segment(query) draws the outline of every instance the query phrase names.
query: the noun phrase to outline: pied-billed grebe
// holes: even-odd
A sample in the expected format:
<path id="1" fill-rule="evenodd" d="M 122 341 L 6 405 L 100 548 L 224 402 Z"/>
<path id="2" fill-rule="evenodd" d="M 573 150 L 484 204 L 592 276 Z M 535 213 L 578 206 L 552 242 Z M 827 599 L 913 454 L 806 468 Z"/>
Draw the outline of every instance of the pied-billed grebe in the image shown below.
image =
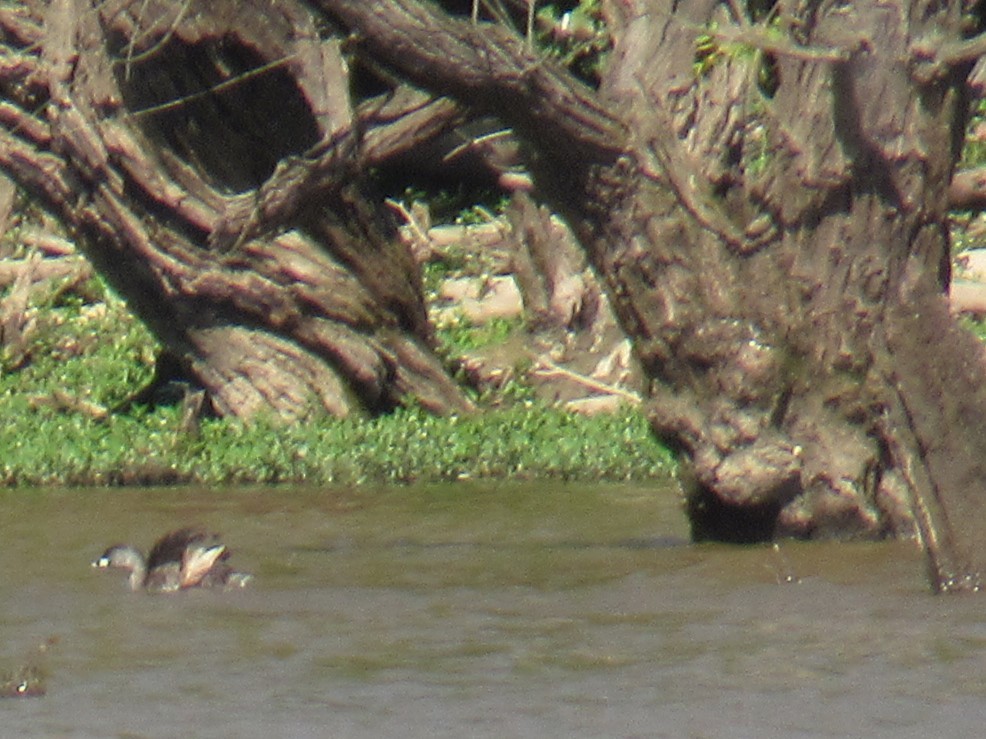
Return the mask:
<path id="1" fill-rule="evenodd" d="M 217 537 L 195 529 L 181 529 L 165 535 L 152 548 L 146 560 L 138 550 L 128 545 L 115 545 L 106 550 L 91 566 L 101 568 L 117 568 L 129 571 L 129 587 L 134 591 L 144 589 L 156 592 L 171 592 L 194 587 L 242 587 L 253 577 L 248 574 L 234 571 L 226 562 L 230 553 Z"/>

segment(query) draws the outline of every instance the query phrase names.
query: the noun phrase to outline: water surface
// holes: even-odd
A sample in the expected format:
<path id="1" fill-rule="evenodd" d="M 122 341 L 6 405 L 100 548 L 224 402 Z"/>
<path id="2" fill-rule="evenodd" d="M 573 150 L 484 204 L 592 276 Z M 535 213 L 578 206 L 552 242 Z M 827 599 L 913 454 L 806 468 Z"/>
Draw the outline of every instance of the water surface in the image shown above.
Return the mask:
<path id="1" fill-rule="evenodd" d="M 55 636 L 59 641 L 45 661 L 48 693 L 44 698 L 0 701 L 5 735 L 96 737 L 568 737 L 981 736 L 986 713 L 986 604 L 981 596 L 932 597 L 924 580 L 920 554 L 912 544 L 783 544 L 781 548 L 690 545 L 675 490 L 632 486 L 460 485 L 380 490 L 307 490 L 294 488 L 37 491 L 1 492 L 0 666 L 11 670 L 39 642 Z M 238 592 L 191 591 L 168 597 L 128 593 L 122 573 L 91 570 L 88 563 L 109 544 L 128 540 L 145 548 L 164 530 L 192 523 L 223 531 L 237 567 L 256 573 L 254 588 Z"/>

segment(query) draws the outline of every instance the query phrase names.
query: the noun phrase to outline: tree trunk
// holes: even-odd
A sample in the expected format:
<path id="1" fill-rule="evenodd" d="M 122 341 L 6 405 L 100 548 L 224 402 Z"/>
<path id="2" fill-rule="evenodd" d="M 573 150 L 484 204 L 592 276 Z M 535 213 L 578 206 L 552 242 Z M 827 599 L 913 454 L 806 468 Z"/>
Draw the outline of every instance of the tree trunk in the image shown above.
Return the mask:
<path id="1" fill-rule="evenodd" d="M 947 188 L 961 143 L 965 112 L 963 82 L 981 41 L 961 42 L 961 2 L 778 3 L 768 18 L 773 30 L 734 13 L 748 5 L 705 0 L 683 3 L 660 0 L 613 0 L 605 4 L 614 46 L 597 90 L 586 87 L 535 54 L 509 29 L 447 16 L 428 2 L 321 0 L 319 6 L 359 32 L 366 51 L 425 87 L 497 113 L 527 141 L 537 192 L 566 216 L 602 277 L 652 384 L 650 412 L 655 430 L 684 451 L 693 471 L 687 503 L 695 537 L 750 541 L 776 536 L 919 534 L 929 553 L 934 587 L 941 589 L 975 587 L 974 563 L 985 561 L 980 532 L 986 520 L 986 441 L 982 349 L 949 315 L 945 294 L 949 277 Z"/>
<path id="2" fill-rule="evenodd" d="M 454 105 L 402 89 L 356 109 L 350 101 L 349 74 L 336 37 L 323 38 L 312 14 L 299 2 L 224 1 L 34 0 L 0 9 L 6 55 L 0 71 L 5 129 L 0 132 L 0 165 L 71 227 L 86 255 L 148 325 L 180 364 L 206 389 L 218 413 L 246 418 L 262 413 L 294 419 L 317 407 L 335 414 L 385 410 L 408 398 L 440 413 L 472 407 L 435 357 L 417 268 L 379 199 L 370 195 L 363 172 L 390 156 L 442 132 L 462 117 Z"/>

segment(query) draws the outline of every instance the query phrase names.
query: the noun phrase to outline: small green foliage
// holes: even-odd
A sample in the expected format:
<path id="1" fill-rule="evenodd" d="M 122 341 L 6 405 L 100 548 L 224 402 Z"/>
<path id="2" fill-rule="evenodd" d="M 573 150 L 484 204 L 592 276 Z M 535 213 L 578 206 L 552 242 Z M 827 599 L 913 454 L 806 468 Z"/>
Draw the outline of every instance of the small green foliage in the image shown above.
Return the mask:
<path id="1" fill-rule="evenodd" d="M 986 341 L 986 319 L 980 318 L 974 318 L 970 316 L 962 316 L 959 320 L 960 325 L 970 331 L 982 341 Z"/>
<path id="2" fill-rule="evenodd" d="M 581 79 L 591 85 L 598 85 L 601 71 L 607 62 L 612 46 L 612 39 L 605 24 L 601 0 L 580 0 L 576 2 L 559 2 L 546 4 L 537 11 L 536 34 L 537 43 L 542 52 L 558 61 Z"/>
<path id="3" fill-rule="evenodd" d="M 697 77 L 706 77 L 723 55 L 721 45 L 714 34 L 716 26 L 713 24 L 709 31 L 698 34 L 695 41 L 695 55 L 693 63 L 693 68 Z"/>
<path id="4" fill-rule="evenodd" d="M 103 406 L 112 406 L 120 402 L 151 379 L 156 345 L 146 328 L 128 312 L 124 303 L 109 294 L 104 301 L 91 302 L 74 293 L 67 293 L 32 309 L 35 328 L 26 362 L 18 370 L 0 364 L 0 416 L 7 396 L 17 391 L 46 396 L 58 390 Z M 85 289 L 87 293 L 103 295 L 105 290 L 96 282 Z"/>
<path id="5" fill-rule="evenodd" d="M 494 318 L 483 324 L 477 325 L 471 323 L 465 319 L 449 324 L 439 329 L 437 333 L 439 344 L 445 354 L 449 356 L 460 356 L 470 351 L 496 344 L 501 344 L 512 335 L 523 329 L 524 323 L 521 317 L 515 318 Z"/>
<path id="6" fill-rule="evenodd" d="M 406 204 L 415 203 L 427 203 L 433 225 L 448 224 L 470 225 L 489 221 L 503 212 L 509 201 L 509 196 L 497 189 L 486 187 L 469 187 L 464 183 L 460 183 L 456 186 L 436 189 L 423 186 L 409 186 L 391 197 Z"/>
<path id="7" fill-rule="evenodd" d="M 743 139 L 743 168 L 748 176 L 755 177 L 767 171 L 769 165 L 773 158 L 766 130 L 762 125 L 752 120 L 748 123 L 746 135 Z"/>
<path id="8" fill-rule="evenodd" d="M 980 166 L 986 163 L 986 99 L 981 99 L 976 104 L 972 111 L 967 129 L 965 143 L 959 166 L 964 167 Z"/>
<path id="9" fill-rule="evenodd" d="M 527 383 L 517 379 L 517 377 L 522 377 L 530 363 L 529 359 L 521 366 L 515 367 L 516 374 L 502 383 L 497 387 L 492 387 L 484 390 L 478 399 L 479 405 L 487 408 L 510 407 L 522 404 L 528 406 L 540 403 L 532 386 Z"/>
<path id="10" fill-rule="evenodd" d="M 727 61 L 734 63 L 740 61 L 752 66 L 757 76 L 757 86 L 760 92 L 768 98 L 773 97 L 776 92 L 779 81 L 774 57 L 753 45 L 726 40 L 719 32 L 717 23 L 713 22 L 703 31 L 698 33 L 695 39 L 695 49 L 693 67 L 696 78 L 702 79 L 708 77 L 714 68 Z M 778 17 L 775 17 L 762 26 L 763 33 L 781 44 L 791 42 Z M 750 9 L 755 15 L 757 11 Z"/>
<path id="11" fill-rule="evenodd" d="M 444 281 L 455 275 L 459 271 L 465 267 L 465 263 L 455 259 L 450 253 L 444 254 L 442 259 L 427 262 L 422 265 L 422 282 L 426 296 L 433 299 Z"/>

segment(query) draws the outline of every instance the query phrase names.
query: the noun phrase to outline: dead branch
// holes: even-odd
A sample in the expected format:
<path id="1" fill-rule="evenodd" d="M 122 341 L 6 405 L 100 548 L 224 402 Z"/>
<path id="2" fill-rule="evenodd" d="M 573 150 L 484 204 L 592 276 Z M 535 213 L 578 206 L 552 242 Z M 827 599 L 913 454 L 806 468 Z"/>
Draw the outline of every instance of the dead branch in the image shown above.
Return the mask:
<path id="1" fill-rule="evenodd" d="M 22 259 L 0 259 L 0 290 L 14 284 L 23 283 L 29 285 L 70 277 L 75 280 L 88 278 L 92 273 L 90 266 L 82 256 L 65 256 L 40 259 L 33 257 Z"/>
<path id="2" fill-rule="evenodd" d="M 95 420 L 105 420 L 109 415 L 109 411 L 106 407 L 81 398 L 60 390 L 57 390 L 48 395 L 41 395 L 30 397 L 30 405 L 34 408 L 48 408 L 60 412 L 79 413 Z"/>
<path id="3" fill-rule="evenodd" d="M 73 242 L 62 237 L 37 229 L 24 229 L 20 235 L 20 241 L 26 246 L 34 248 L 50 256 L 61 257 L 73 255 L 77 253 Z"/>
<path id="4" fill-rule="evenodd" d="M 34 280 L 34 270 L 41 258 L 36 252 L 26 262 L 25 268 L 17 275 L 9 292 L 0 302 L 0 345 L 3 349 L 8 366 L 17 367 L 22 363 L 27 354 L 27 340 L 33 324 L 28 314 L 32 284 Z"/>
<path id="5" fill-rule="evenodd" d="M 557 364 L 549 358 L 543 356 L 538 358 L 531 370 L 532 374 L 543 376 L 556 376 L 565 378 L 585 387 L 593 392 L 616 396 L 633 405 L 639 405 L 642 401 L 640 395 L 618 386 L 602 382 L 593 378 L 567 369 Z"/>

